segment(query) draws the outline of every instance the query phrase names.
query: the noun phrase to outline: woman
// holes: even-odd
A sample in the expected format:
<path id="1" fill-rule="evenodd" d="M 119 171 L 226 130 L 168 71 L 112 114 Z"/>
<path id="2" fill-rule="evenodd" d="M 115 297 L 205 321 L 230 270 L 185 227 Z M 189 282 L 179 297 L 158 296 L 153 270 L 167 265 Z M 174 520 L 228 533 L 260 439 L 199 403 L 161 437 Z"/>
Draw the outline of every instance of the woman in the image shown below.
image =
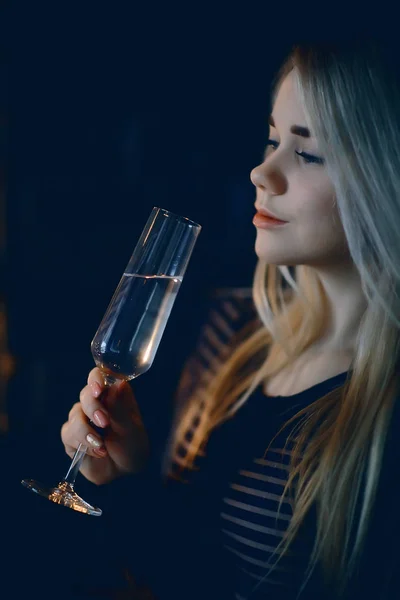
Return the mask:
<path id="1" fill-rule="evenodd" d="M 151 547 L 161 546 L 164 572 L 154 576 L 159 597 L 260 598 L 392 598 L 400 594 L 399 555 L 395 543 L 399 529 L 396 477 L 399 454 L 394 434 L 400 423 L 398 404 L 400 249 L 398 232 L 400 224 L 400 117 L 400 72 L 396 56 L 382 45 L 367 40 L 360 43 L 295 45 L 277 76 L 273 92 L 270 132 L 264 159 L 250 174 L 256 189 L 256 252 L 258 257 L 253 294 L 258 319 L 230 344 L 231 354 L 179 405 L 165 457 L 168 479 L 175 484 L 160 487 L 167 518 L 161 518 Z M 104 386 L 100 372 L 95 368 L 62 429 L 62 440 L 70 457 L 82 440 L 92 445 L 81 471 L 92 483 L 103 484 L 128 473 L 146 472 L 149 444 L 131 388 L 123 383 L 102 402 L 98 400 Z M 108 429 L 103 441 L 91 427 L 87 418 Z M 164 592 L 159 579 L 174 573 Z M 142 488 L 144 504 L 155 496 Z M 178 559 L 170 558 L 179 545 Z M 170 531 L 164 522 L 174 523 Z M 191 482 L 187 487 L 179 479 Z"/>

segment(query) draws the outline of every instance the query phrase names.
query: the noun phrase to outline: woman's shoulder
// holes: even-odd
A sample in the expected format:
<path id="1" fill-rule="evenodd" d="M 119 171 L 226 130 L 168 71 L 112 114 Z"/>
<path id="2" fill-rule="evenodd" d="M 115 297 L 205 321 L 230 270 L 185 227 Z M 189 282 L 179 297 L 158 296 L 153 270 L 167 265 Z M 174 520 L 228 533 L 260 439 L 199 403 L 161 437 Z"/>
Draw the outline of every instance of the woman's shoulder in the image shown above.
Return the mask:
<path id="1" fill-rule="evenodd" d="M 206 383 L 207 378 L 212 376 L 236 345 L 236 341 L 245 329 L 253 330 L 257 325 L 258 319 L 253 300 L 251 288 L 223 288 L 215 289 L 208 298 L 208 304 L 205 318 L 200 325 L 193 348 L 184 365 L 178 385 L 176 400 L 179 405 L 181 400 L 190 397 L 195 388 L 197 389 Z"/>

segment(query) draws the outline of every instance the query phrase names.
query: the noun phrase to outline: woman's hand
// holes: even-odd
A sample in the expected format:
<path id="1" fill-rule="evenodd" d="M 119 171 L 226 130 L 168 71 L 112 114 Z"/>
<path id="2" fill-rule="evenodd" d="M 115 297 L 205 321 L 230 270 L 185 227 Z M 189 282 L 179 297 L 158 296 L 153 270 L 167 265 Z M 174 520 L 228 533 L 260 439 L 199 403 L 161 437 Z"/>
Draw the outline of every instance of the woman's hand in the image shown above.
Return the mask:
<path id="1" fill-rule="evenodd" d="M 149 453 L 149 442 L 132 389 L 128 383 L 123 381 L 106 388 L 101 372 L 98 368 L 94 368 L 88 375 L 88 384 L 80 391 L 80 401 L 74 404 L 69 414 L 68 421 L 61 427 L 61 438 L 67 454 L 72 458 L 80 443 L 85 444 L 88 448 L 87 454 L 82 463 L 80 471 L 91 482 L 100 485 L 111 481 L 124 474 L 141 471 L 146 466 Z M 94 429 L 89 420 L 105 431 L 102 436 Z"/>

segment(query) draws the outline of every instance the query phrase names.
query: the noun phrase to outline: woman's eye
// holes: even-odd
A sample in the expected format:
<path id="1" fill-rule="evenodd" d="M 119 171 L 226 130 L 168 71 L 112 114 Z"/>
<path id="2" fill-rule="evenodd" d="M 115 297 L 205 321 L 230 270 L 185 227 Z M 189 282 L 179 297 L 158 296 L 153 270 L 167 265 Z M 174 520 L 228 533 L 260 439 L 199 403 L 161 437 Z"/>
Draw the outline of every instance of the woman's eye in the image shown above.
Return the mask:
<path id="1" fill-rule="evenodd" d="M 324 159 L 308 154 L 304 152 L 300 152 L 296 151 L 297 155 L 303 158 L 303 159 L 306 164 L 316 164 L 323 165 L 324 163 Z"/>
<path id="2" fill-rule="evenodd" d="M 317 164 L 321 165 L 325 162 L 322 158 L 303 152 L 295 151 L 297 155 L 301 157 L 306 164 Z M 280 144 L 276 141 L 268 138 L 266 145 L 266 149 L 264 155 L 264 160 L 266 159 L 269 147 L 276 149 Z"/>
<path id="3" fill-rule="evenodd" d="M 266 145 L 266 151 L 264 152 L 267 152 L 269 147 L 272 146 L 273 148 L 277 148 L 279 144 L 275 141 L 270 139 L 268 139 Z"/>

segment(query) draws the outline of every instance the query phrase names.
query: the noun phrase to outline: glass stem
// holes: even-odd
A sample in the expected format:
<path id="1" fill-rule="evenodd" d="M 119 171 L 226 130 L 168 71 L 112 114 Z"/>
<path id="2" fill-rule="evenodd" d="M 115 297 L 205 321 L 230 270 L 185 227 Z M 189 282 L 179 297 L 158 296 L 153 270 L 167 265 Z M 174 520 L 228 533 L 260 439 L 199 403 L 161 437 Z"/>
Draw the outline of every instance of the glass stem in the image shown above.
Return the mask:
<path id="1" fill-rule="evenodd" d="M 75 453 L 70 466 L 65 476 L 62 481 L 67 483 L 73 488 L 75 483 L 76 477 L 85 456 L 87 450 L 87 446 L 81 443 L 77 449 Z"/>
<path id="2" fill-rule="evenodd" d="M 60 483 L 68 484 L 68 486 L 73 490 L 76 478 L 79 471 L 87 450 L 87 446 L 85 444 L 81 443 L 78 447 L 73 457 L 72 461 L 68 470 L 65 476 Z M 99 399 L 101 400 L 101 398 L 106 390 L 114 384 L 118 379 L 110 375 L 111 374 L 102 373 L 104 380 L 105 388 L 102 393 Z"/>

